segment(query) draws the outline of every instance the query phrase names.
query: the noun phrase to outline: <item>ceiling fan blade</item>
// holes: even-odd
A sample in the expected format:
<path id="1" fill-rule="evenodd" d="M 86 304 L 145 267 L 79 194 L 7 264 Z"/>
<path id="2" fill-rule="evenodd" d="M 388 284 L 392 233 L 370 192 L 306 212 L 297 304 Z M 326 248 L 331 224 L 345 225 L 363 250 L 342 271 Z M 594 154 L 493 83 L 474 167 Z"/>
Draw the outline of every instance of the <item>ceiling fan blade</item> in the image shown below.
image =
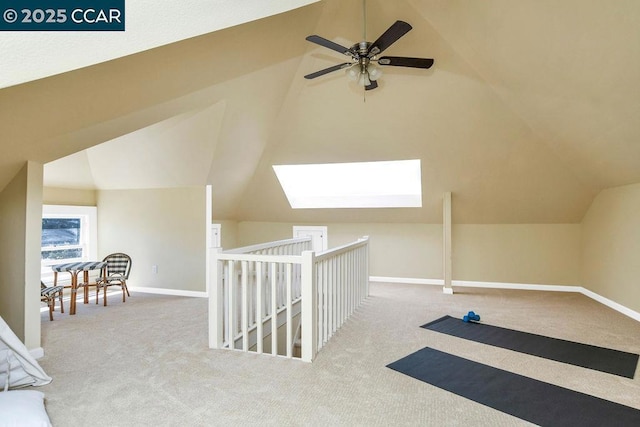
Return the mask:
<path id="1" fill-rule="evenodd" d="M 365 90 L 372 90 L 378 87 L 377 81 L 371 81 L 369 85 L 365 86 Z"/>
<path id="2" fill-rule="evenodd" d="M 411 25 L 403 21 L 398 20 L 393 24 L 371 45 L 367 56 L 370 58 L 381 53 L 413 28 Z"/>
<path id="3" fill-rule="evenodd" d="M 338 52 L 345 55 L 350 56 L 354 55 L 350 49 L 331 41 L 317 35 L 311 35 L 307 37 L 306 36 L 306 40 L 319 45 Z"/>
<path id="4" fill-rule="evenodd" d="M 387 56 L 381 57 L 378 61 L 378 65 L 393 66 L 397 66 L 417 68 L 427 69 L 431 67 L 434 63 L 434 59 L 426 58 L 394 57 L 396 56 Z"/>
<path id="5" fill-rule="evenodd" d="M 346 68 L 352 65 L 352 63 L 343 63 L 321 70 L 315 72 L 304 76 L 305 79 L 313 79 L 320 76 L 327 74 L 331 72 L 345 68 Z"/>

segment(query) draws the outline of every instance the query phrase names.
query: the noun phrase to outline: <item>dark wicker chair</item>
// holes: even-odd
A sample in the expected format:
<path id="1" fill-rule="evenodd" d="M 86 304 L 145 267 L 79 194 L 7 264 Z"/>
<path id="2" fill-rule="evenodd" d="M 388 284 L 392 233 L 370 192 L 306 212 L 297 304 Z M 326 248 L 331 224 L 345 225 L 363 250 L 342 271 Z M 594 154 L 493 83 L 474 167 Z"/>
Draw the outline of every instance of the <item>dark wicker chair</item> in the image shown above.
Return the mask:
<path id="1" fill-rule="evenodd" d="M 125 303 L 125 294 L 130 297 L 126 282 L 128 280 L 132 262 L 131 258 L 129 255 L 122 253 L 113 253 L 105 257 L 102 261 L 107 262 L 107 266 L 102 269 L 100 276 L 96 283 L 96 303 L 97 305 L 101 287 L 103 291 L 104 306 L 107 306 L 107 288 L 111 286 L 119 286 L 122 290 L 122 299 Z"/>
<path id="2" fill-rule="evenodd" d="M 53 286 L 47 287 L 41 280 L 41 301 L 46 302 L 49 309 L 49 313 L 50 321 L 53 321 L 53 313 L 55 310 L 55 301 L 57 297 L 60 301 L 60 305 L 61 313 L 64 313 L 63 296 L 63 286 Z"/>

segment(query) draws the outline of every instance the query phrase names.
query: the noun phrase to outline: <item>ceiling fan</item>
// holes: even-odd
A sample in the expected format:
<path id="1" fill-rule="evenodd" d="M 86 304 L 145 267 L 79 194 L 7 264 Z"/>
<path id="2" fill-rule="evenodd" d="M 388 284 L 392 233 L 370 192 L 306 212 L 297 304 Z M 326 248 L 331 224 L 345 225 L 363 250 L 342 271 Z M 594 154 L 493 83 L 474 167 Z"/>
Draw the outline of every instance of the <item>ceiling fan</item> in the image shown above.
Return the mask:
<path id="1" fill-rule="evenodd" d="M 351 57 L 351 61 L 335 65 L 304 76 L 307 79 L 313 79 L 338 70 L 345 69 L 350 79 L 356 82 L 367 90 L 378 88 L 377 80 L 382 74 L 381 70 L 375 65 L 386 66 L 395 66 L 428 69 L 434 64 L 435 59 L 391 56 L 378 56 L 413 28 L 406 22 L 399 20 L 394 23 L 373 43 L 366 41 L 366 15 L 365 0 L 363 0 L 363 12 L 365 24 L 363 34 L 363 41 L 355 44 L 348 48 L 317 35 L 309 35 L 306 40 Z"/>

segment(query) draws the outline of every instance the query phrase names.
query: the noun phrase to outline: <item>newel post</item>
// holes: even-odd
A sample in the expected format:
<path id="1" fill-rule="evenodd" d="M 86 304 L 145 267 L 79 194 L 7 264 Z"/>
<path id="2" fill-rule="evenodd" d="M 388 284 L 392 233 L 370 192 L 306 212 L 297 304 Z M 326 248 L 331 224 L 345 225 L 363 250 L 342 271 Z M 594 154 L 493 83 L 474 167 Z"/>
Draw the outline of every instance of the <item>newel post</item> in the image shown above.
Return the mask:
<path id="1" fill-rule="evenodd" d="M 209 303 L 209 347 L 215 349 L 223 347 L 224 336 L 223 327 L 223 318 L 224 314 L 223 303 L 223 284 L 221 279 L 222 275 L 221 267 L 218 261 L 218 254 L 222 252 L 222 248 L 211 248 L 209 263 L 210 267 L 209 272 L 210 276 Z"/>
<path id="2" fill-rule="evenodd" d="M 315 263 L 315 252 L 311 251 L 302 251 L 302 265 L 301 269 L 302 277 L 302 288 L 301 293 L 302 299 L 301 304 L 301 342 L 302 346 L 301 351 L 301 359 L 306 362 L 312 362 L 317 352 L 317 329 L 317 285 Z"/>

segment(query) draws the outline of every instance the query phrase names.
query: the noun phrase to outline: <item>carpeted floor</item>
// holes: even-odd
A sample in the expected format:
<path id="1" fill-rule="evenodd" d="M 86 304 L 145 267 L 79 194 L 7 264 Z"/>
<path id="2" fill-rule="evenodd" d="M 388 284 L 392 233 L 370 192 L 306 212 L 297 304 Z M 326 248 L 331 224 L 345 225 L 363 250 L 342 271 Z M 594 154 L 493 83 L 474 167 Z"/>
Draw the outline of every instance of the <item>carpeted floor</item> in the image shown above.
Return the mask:
<path id="1" fill-rule="evenodd" d="M 51 323 L 46 312 L 42 312 L 42 344 L 46 354 L 39 363 L 55 381 L 39 389 L 46 394 L 46 405 L 54 426 L 179 426 L 243 425 L 394 426 L 424 425 L 443 426 L 496 426 L 529 425 L 521 420 L 390 370 L 386 365 L 427 346 L 485 364 L 640 409 L 640 373 L 628 379 L 465 340 L 419 327 L 446 314 L 457 316 L 473 309 L 485 322 L 509 328 L 638 353 L 640 349 L 640 323 L 579 294 L 468 288 L 456 288 L 455 295 L 444 295 L 440 287 L 372 283 L 370 296 L 311 363 L 207 348 L 207 300 L 135 293 L 124 305 L 117 296 L 110 296 L 108 307 L 79 304 L 77 316 L 57 313 Z"/>

